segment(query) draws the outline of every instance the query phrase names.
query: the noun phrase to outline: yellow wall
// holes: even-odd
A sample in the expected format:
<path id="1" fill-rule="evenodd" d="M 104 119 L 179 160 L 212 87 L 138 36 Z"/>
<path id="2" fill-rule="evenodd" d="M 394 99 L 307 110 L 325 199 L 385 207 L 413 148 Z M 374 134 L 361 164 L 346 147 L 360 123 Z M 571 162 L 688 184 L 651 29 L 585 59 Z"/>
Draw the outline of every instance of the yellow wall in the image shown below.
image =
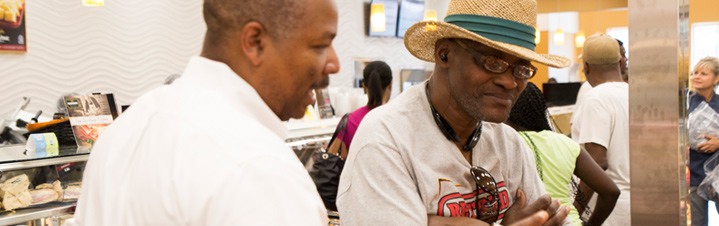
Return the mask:
<path id="1" fill-rule="evenodd" d="M 626 0 L 537 0 L 538 11 L 539 13 L 562 12 L 570 12 L 568 11 L 576 12 L 593 11 L 610 9 L 619 8 L 626 8 L 628 1 Z"/>
<path id="2" fill-rule="evenodd" d="M 691 0 L 689 7 L 689 17 L 690 23 L 703 22 L 715 21 L 719 21 L 719 14 L 716 7 L 717 5 L 717 0 Z"/>
<path id="3" fill-rule="evenodd" d="M 602 11 L 582 12 L 579 13 L 578 23 L 579 29 L 583 31 L 587 37 L 595 33 L 606 33 L 607 28 L 618 27 L 628 27 L 628 12 L 626 8 L 624 9 Z M 548 67 L 537 64 L 538 70 L 537 75 L 529 81 L 537 84 L 541 89 L 541 84 L 547 81 L 548 77 Z M 540 34 L 541 39 L 539 44 L 537 45 L 536 50 L 539 53 L 548 53 L 548 32 L 543 30 Z M 574 58 L 575 62 L 582 62 L 578 57 L 582 53 L 582 48 L 575 48 Z M 584 76 L 579 69 L 579 75 L 581 80 L 585 80 Z"/>
<path id="4" fill-rule="evenodd" d="M 693 23 L 712 22 L 719 22 L 719 15 L 716 9 L 716 0 L 691 0 L 689 7 L 689 17 L 690 29 L 694 26 L 692 26 Z M 689 37 L 689 49 L 691 46 L 691 38 L 692 32 L 690 30 Z M 694 65 L 689 65 L 689 70 L 693 69 Z M 690 49 L 687 58 L 691 55 L 691 49 Z M 687 63 L 690 59 L 686 59 Z"/>
<path id="5" fill-rule="evenodd" d="M 579 13 L 579 29 L 584 31 L 586 38 L 596 33 L 606 33 L 607 28 L 618 27 L 628 27 L 628 9 L 620 9 L 618 10 L 613 10 L 589 12 L 583 12 Z M 582 51 L 582 48 L 575 48 L 575 62 L 581 62 L 581 59 L 578 58 Z M 581 81 L 585 80 L 584 74 L 583 74 L 580 69 L 579 74 Z"/>
<path id="6" fill-rule="evenodd" d="M 628 13 L 627 9 L 622 9 L 620 10 L 605 11 L 589 12 L 585 12 L 579 13 L 579 29 L 584 31 L 587 37 L 595 33 L 606 33 L 606 28 L 617 27 L 628 27 Z"/>

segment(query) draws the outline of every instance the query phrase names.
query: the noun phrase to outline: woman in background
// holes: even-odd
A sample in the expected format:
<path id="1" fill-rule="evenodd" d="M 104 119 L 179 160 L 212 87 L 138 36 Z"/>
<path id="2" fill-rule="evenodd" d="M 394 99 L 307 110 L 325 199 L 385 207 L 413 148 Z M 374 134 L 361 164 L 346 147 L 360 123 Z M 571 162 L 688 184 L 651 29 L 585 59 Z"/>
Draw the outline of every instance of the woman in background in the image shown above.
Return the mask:
<path id="1" fill-rule="evenodd" d="M 706 131 L 694 131 L 695 128 L 688 128 L 691 134 L 703 134 L 702 137 L 705 141 L 690 149 L 690 187 L 691 215 L 692 225 L 704 226 L 708 224 L 708 201 L 697 194 L 697 188 L 704 179 L 706 175 L 704 169 L 704 163 L 715 152 L 719 149 L 719 138 L 706 134 Z M 691 114 L 701 103 L 705 103 L 716 112 L 719 112 L 719 100 L 714 90 L 719 82 L 719 59 L 712 57 L 705 57 L 696 64 L 690 78 L 692 92 L 689 93 L 689 101 L 688 114 Z M 716 204 L 719 211 L 719 204 Z"/>
<path id="2" fill-rule="evenodd" d="M 342 159 L 346 159 L 353 137 L 362 120 L 368 112 L 375 108 L 384 104 L 388 101 L 391 93 L 392 73 L 391 68 L 384 61 L 372 61 L 363 69 L 363 79 L 362 83 L 366 94 L 368 95 L 368 101 L 367 105 L 349 113 L 345 131 L 339 131 L 337 137 L 339 138 L 338 142 L 333 142 L 329 148 L 329 153 L 339 153 Z"/>
<path id="3" fill-rule="evenodd" d="M 542 93 L 533 83 L 528 83 L 527 87 L 520 95 L 512 109 L 507 124 L 517 130 L 534 153 L 538 173 L 545 186 L 546 191 L 554 199 L 560 200 L 561 204 L 571 206 L 570 213 L 567 218 L 575 225 L 601 225 L 609 215 L 613 209 L 620 192 L 618 188 L 585 150 L 581 149 L 580 145 L 564 135 L 552 131 L 546 115 L 547 109 Z M 573 173 L 599 194 L 594 211 L 585 224 L 583 224 L 576 209 L 572 204 L 570 196 L 570 184 Z"/>

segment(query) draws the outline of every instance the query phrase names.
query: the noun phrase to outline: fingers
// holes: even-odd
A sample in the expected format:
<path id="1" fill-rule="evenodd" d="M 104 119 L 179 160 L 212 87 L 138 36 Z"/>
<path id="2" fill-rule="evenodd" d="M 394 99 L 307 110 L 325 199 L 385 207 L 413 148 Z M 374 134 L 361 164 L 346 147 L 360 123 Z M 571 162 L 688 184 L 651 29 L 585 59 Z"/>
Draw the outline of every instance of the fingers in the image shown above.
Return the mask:
<path id="1" fill-rule="evenodd" d="M 515 203 L 513 204 L 513 208 L 515 205 L 518 209 L 522 209 L 525 207 L 527 200 L 526 202 L 526 197 L 524 192 L 520 187 L 518 190 L 517 188 Z"/>
<path id="2" fill-rule="evenodd" d="M 702 143 L 697 145 L 697 150 L 698 148 L 699 152 L 706 152 L 706 150 L 708 147 L 708 142 L 704 142 Z"/>
<path id="3" fill-rule="evenodd" d="M 561 206 L 559 200 L 555 199 L 556 200 L 552 200 L 550 205 L 549 206 L 546 210 L 548 213 L 550 217 L 556 215 L 559 210 Z"/>
<path id="4" fill-rule="evenodd" d="M 518 221 L 533 213 L 534 212 L 526 211 L 524 210 L 527 202 L 525 192 L 521 189 L 517 189 L 515 195 L 515 200 L 511 207 L 505 212 L 503 223 L 509 225 Z"/>
<path id="5" fill-rule="evenodd" d="M 475 219 L 464 217 L 448 217 L 433 215 L 428 215 L 428 226 L 444 226 L 461 225 L 484 226 L 490 226 L 488 223 Z"/>
<path id="6" fill-rule="evenodd" d="M 555 215 L 550 215 L 550 218 L 542 225 L 545 226 L 559 226 L 563 225 L 566 218 L 569 213 L 569 207 L 567 206 L 561 206 Z"/>
<path id="7" fill-rule="evenodd" d="M 539 226 L 544 224 L 549 219 L 549 215 L 544 211 L 539 211 L 527 217 L 522 219 L 519 221 L 512 224 L 510 225 L 513 226 Z"/>
<path id="8" fill-rule="evenodd" d="M 715 150 L 709 142 L 705 142 L 705 143 L 700 144 L 697 146 L 698 152 L 703 153 L 710 153 L 714 151 L 712 150 Z"/>
<path id="9" fill-rule="evenodd" d="M 548 211 L 548 210 L 552 204 L 552 200 L 550 196 L 545 194 L 540 197 L 528 206 L 532 213 L 533 212 L 540 210 L 544 210 Z M 550 212 L 549 211 L 550 216 L 554 214 L 554 210 L 555 212 L 557 207 L 555 207 L 553 212 Z"/>

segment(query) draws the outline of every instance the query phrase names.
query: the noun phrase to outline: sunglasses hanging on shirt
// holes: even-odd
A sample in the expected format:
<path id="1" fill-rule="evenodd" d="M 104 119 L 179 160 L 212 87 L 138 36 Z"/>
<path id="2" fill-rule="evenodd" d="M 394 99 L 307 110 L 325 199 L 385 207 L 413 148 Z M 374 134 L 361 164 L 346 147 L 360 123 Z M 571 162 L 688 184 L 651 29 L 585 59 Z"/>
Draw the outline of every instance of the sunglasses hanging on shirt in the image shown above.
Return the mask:
<path id="1" fill-rule="evenodd" d="M 477 201 L 477 216 L 476 214 L 477 219 L 491 224 L 497 221 L 499 217 L 499 194 L 496 181 L 492 175 L 485 169 L 481 167 L 477 166 L 473 166 L 470 170 L 471 174 L 475 180 L 476 199 L 479 200 L 481 195 L 480 192 L 481 190 L 483 195 L 486 193 L 492 196 L 487 198 L 487 202 L 481 202 Z"/>

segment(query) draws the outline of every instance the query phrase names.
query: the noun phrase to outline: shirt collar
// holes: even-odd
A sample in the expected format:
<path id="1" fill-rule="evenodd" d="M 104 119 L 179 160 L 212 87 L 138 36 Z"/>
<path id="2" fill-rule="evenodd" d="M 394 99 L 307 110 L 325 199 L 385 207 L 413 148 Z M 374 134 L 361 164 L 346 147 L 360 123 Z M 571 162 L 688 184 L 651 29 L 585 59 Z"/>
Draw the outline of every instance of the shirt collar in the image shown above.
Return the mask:
<path id="1" fill-rule="evenodd" d="M 196 56 L 191 58 L 185 71 L 182 77 L 183 80 L 199 87 L 203 87 L 218 93 L 230 103 L 237 103 L 229 107 L 234 107 L 243 112 L 247 112 L 253 117 L 276 134 L 283 140 L 287 139 L 289 132 L 282 122 L 264 101 L 253 87 L 240 76 L 233 71 L 229 66 L 222 62 L 216 61 L 200 56 Z"/>

